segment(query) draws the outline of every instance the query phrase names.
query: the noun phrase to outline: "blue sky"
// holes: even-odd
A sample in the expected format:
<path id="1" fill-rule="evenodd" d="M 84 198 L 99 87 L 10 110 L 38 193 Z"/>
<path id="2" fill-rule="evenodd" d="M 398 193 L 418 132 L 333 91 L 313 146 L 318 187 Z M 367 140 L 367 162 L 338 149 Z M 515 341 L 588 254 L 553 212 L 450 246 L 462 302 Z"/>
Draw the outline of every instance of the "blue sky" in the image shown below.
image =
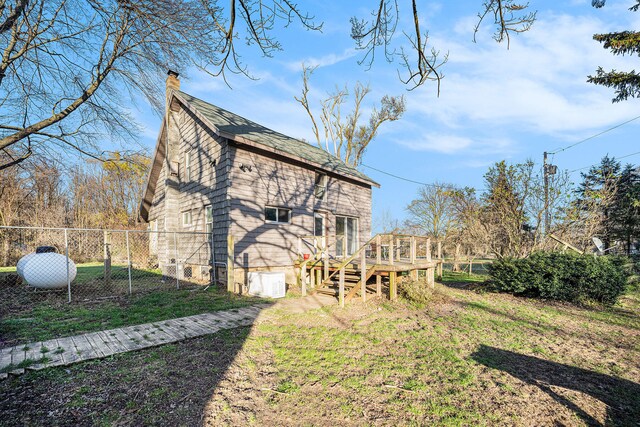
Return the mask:
<path id="1" fill-rule="evenodd" d="M 374 2 L 313 1 L 303 3 L 324 25 L 322 33 L 306 32 L 295 25 L 275 32 L 284 49 L 272 58 L 262 58 L 249 48 L 243 50 L 245 63 L 257 80 L 235 75 L 230 78 L 231 89 L 223 81 L 193 69 L 182 71 L 182 90 L 288 135 L 313 141 L 309 118 L 293 97 L 301 94 L 301 63 L 319 65 L 311 81 L 310 101 L 318 108 L 320 99 L 337 86 L 352 86 L 358 81 L 370 84 L 372 91 L 365 104 L 370 107 L 385 94 L 406 96 L 407 111 L 401 120 L 384 126 L 364 157 L 364 164 L 398 175 L 426 183 L 440 182 L 481 188 L 487 167 L 503 159 L 515 163 L 529 158 L 541 163 L 543 152 L 569 145 L 640 115 L 639 99 L 612 105 L 613 91 L 589 84 L 585 80 L 599 65 L 607 69 L 631 70 L 637 68 L 637 58 L 613 56 L 592 39 L 593 33 L 640 28 L 640 14 L 629 12 L 630 0 L 609 1 L 604 9 L 592 9 L 590 1 L 530 1 L 530 7 L 538 12 L 537 21 L 529 32 L 512 37 L 510 48 L 491 39 L 494 29 L 488 25 L 481 29 L 474 44 L 472 35 L 481 1 L 422 1 L 421 19 L 429 30 L 430 44 L 442 52 L 449 52 L 449 60 L 443 69 L 445 75 L 439 98 L 433 82 L 409 92 L 397 77 L 396 64 L 387 64 L 381 54 L 370 70 L 357 64 L 364 54 L 356 50 L 350 36 L 349 18 L 354 15 L 367 16 Z M 560 168 L 572 171 L 596 163 L 606 154 L 621 157 L 640 150 L 637 140 L 640 119 L 551 157 L 552 162 Z M 418 185 L 396 179 L 363 167 L 364 172 L 382 185 L 374 191 L 374 220 L 385 214 L 401 220 L 406 216 L 405 207 L 415 196 Z M 155 144 L 160 121 L 151 111 L 142 108 L 135 113 L 144 127 L 142 143 L 150 148 Z M 400 0 L 403 27 L 410 24 L 409 2 Z M 639 155 L 627 158 L 622 161 L 640 163 Z M 571 174 L 575 181 L 579 180 L 579 170 Z"/>

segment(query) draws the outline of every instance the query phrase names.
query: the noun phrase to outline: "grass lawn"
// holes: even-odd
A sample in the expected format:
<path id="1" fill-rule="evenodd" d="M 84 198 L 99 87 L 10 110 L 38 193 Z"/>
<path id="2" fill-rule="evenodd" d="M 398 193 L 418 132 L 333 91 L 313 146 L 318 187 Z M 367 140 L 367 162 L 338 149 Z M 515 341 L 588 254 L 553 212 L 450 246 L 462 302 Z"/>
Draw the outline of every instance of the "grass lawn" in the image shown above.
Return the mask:
<path id="1" fill-rule="evenodd" d="M 537 426 L 637 425 L 640 415 L 640 289 L 631 290 L 616 308 L 598 310 L 484 292 L 481 287 L 464 288 L 462 275 L 445 275 L 445 285 L 437 284 L 431 303 L 420 309 L 404 301 L 355 302 L 344 309 L 332 307 L 301 314 L 273 314 L 251 328 L 240 328 L 157 348 L 62 368 L 47 369 L 0 382 L 0 423 L 7 425 L 40 425 L 54 419 L 63 425 L 277 425 L 360 426 L 385 425 L 492 426 L 496 425 Z"/>
<path id="2" fill-rule="evenodd" d="M 242 307 L 260 302 L 260 299 L 234 295 L 211 286 L 208 290 L 157 290 L 151 293 L 130 296 L 131 297 L 85 304 L 62 304 L 54 305 L 44 302 L 34 306 L 31 310 L 19 312 L 2 318 L 0 322 L 0 345 L 7 346 L 101 330 L 156 321 L 208 312 Z"/>

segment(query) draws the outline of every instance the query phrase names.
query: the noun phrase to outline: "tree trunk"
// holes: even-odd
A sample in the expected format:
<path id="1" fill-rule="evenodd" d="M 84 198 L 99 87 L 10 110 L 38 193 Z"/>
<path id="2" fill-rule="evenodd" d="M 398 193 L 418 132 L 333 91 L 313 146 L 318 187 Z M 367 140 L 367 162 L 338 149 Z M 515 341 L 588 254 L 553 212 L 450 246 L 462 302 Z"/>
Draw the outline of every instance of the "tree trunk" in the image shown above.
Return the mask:
<path id="1" fill-rule="evenodd" d="M 460 244 L 456 244 L 453 262 L 452 269 L 453 272 L 459 272 L 460 270 L 459 262 L 460 256 Z"/>

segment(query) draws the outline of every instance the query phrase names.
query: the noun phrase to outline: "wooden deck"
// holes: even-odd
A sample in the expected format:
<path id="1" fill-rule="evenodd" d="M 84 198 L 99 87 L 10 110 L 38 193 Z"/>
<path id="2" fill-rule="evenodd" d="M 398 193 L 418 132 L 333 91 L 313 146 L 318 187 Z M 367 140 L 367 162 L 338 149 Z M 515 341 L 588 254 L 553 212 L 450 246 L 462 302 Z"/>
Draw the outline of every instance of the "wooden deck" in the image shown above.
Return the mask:
<path id="1" fill-rule="evenodd" d="M 382 296 L 382 281 L 389 287 L 389 298 L 393 300 L 397 299 L 397 277 L 407 275 L 413 280 L 418 280 L 419 271 L 425 271 L 427 285 L 434 287 L 435 271 L 441 269 L 441 259 L 433 260 L 431 256 L 431 244 L 428 238 L 416 236 L 376 235 L 351 255 L 343 259 L 337 259 L 325 249 L 318 250 L 313 256 L 305 260 L 300 260 L 297 266 L 300 272 L 300 284 L 304 296 L 308 288 L 338 296 L 341 306 L 358 294 L 366 301 L 368 291 L 374 283 L 376 296 Z M 422 253 L 418 257 L 418 248 L 422 249 Z M 441 248 L 438 244 L 438 255 Z"/>

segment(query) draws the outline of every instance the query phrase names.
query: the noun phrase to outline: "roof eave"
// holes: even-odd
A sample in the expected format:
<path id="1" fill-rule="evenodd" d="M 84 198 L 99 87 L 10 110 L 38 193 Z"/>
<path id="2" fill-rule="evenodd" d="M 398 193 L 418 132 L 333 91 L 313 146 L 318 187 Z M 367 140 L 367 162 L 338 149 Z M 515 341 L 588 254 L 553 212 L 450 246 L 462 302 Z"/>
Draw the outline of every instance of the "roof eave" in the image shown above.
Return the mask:
<path id="1" fill-rule="evenodd" d="M 166 150 L 160 150 L 163 139 L 162 137 L 164 133 L 166 125 L 166 116 L 162 122 L 154 151 L 153 160 L 151 167 L 147 176 L 144 195 L 139 208 L 139 216 L 143 221 L 148 222 L 151 204 L 152 204 L 155 191 L 155 186 L 152 190 L 151 185 L 153 181 L 152 178 L 157 169 L 155 168 L 162 168 L 162 163 L 166 154 Z M 157 172 L 155 181 L 156 181 L 155 185 L 157 186 L 157 179 L 160 172 Z"/>

